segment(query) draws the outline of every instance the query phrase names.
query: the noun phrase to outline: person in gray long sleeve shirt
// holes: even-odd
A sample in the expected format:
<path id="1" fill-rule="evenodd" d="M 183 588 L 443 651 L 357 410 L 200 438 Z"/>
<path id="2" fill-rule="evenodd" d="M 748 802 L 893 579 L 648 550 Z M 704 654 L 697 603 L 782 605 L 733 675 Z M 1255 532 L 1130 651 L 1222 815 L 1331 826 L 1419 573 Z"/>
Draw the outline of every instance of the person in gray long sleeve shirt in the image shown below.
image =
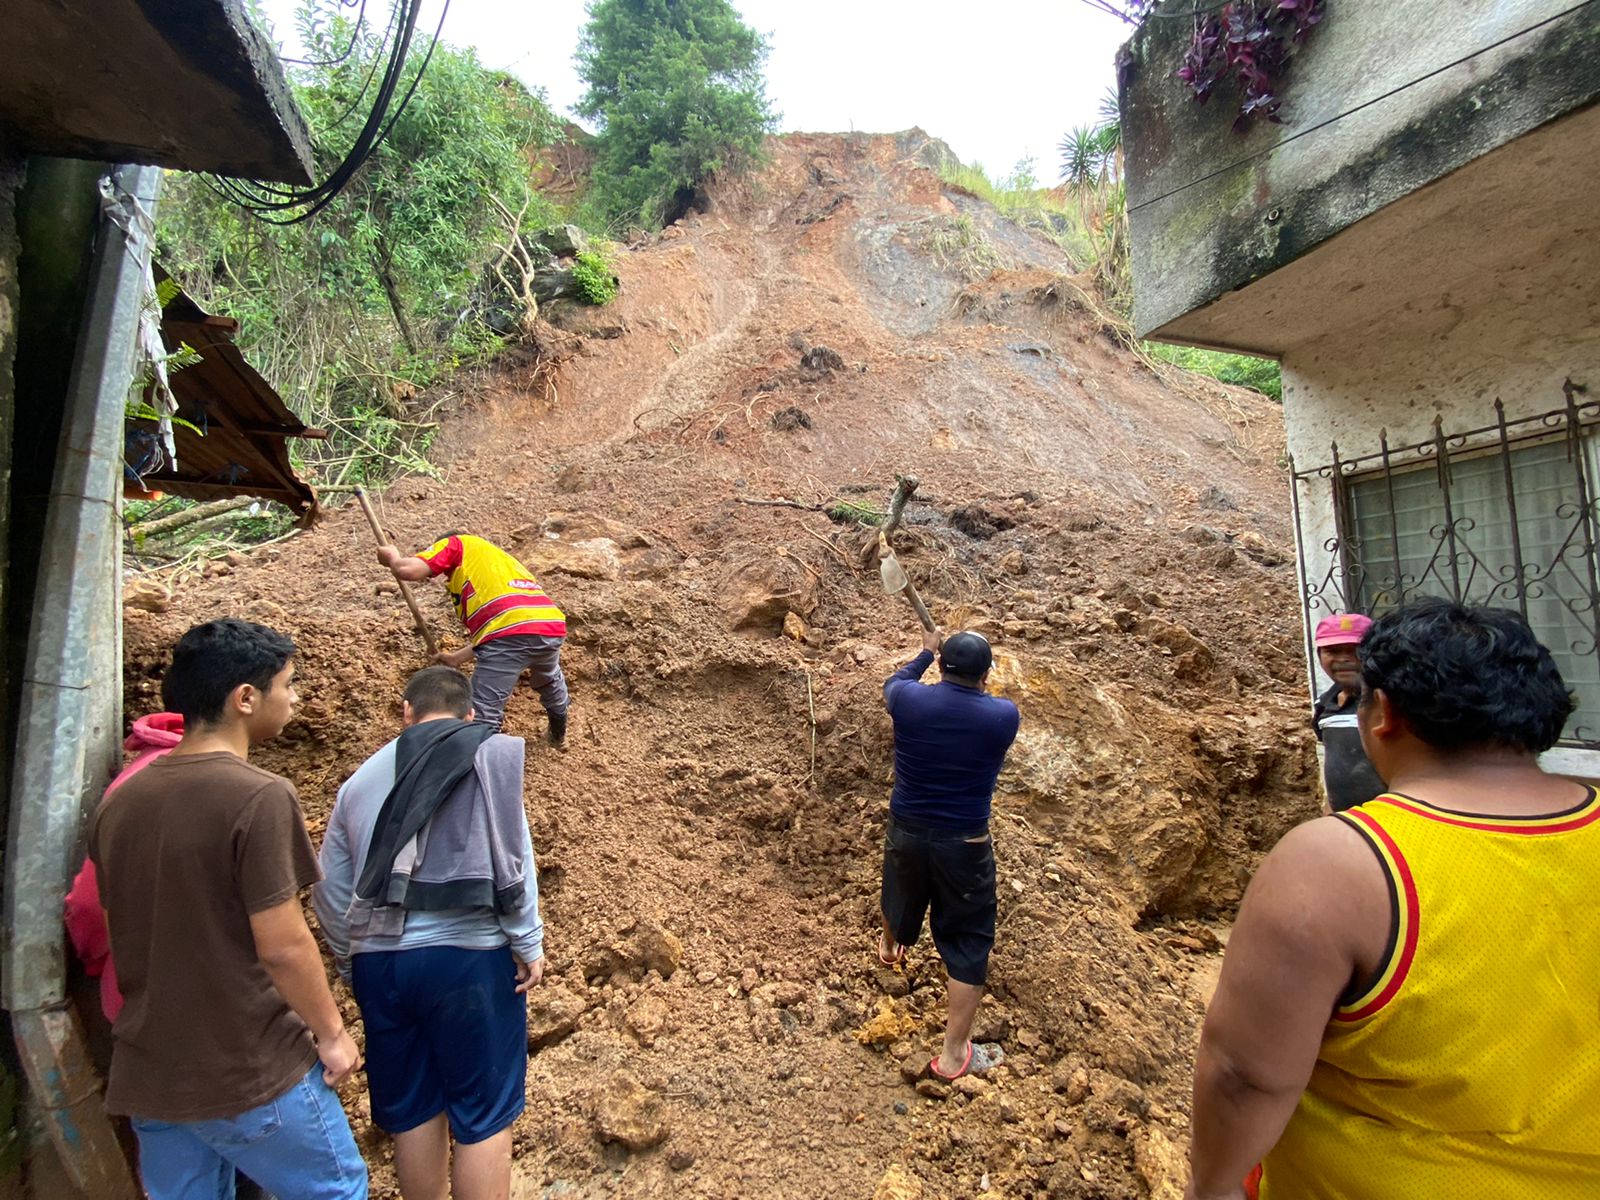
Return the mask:
<path id="1" fill-rule="evenodd" d="M 473 771 L 434 803 L 431 816 L 395 859 L 396 872 L 405 863 L 436 882 L 440 863 L 460 869 L 468 887 L 494 900 L 476 908 L 378 907 L 385 921 L 369 920 L 374 902 L 356 897 L 379 826 L 393 825 L 394 807 L 412 797 L 405 789 L 421 776 L 418 747 L 440 744 L 446 724 L 472 720 L 469 683 L 458 671 L 440 665 L 417 672 L 405 688 L 405 733 L 373 754 L 341 788 L 319 852 L 323 878 L 312 894 L 323 932 L 343 977 L 352 984 L 364 1023 L 373 1121 L 395 1138 L 395 1167 L 403 1197 L 450 1194 L 457 1200 L 506 1195 L 510 1183 L 511 1124 L 524 1108 L 527 1059 L 525 992 L 543 978 L 543 940 L 532 843 L 522 799 L 522 740 L 494 734 L 477 747 Z M 448 833 L 429 844 L 427 834 L 436 829 Z"/>

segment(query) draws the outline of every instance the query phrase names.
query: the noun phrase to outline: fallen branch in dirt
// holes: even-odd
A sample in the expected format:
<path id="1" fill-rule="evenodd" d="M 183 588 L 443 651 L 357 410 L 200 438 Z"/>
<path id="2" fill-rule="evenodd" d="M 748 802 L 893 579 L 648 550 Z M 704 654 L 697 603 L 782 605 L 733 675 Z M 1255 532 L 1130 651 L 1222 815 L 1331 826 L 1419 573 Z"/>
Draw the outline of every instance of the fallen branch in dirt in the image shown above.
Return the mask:
<path id="1" fill-rule="evenodd" d="M 896 474 L 896 488 L 891 497 L 887 515 L 880 528 L 883 538 L 887 539 L 901 524 L 905 506 L 920 484 L 916 476 Z M 866 569 L 871 566 L 881 544 L 870 529 L 858 548 L 858 559 L 861 566 Z"/>
<path id="2" fill-rule="evenodd" d="M 802 526 L 802 531 L 833 552 L 847 569 L 854 569 L 848 558 L 836 543 L 824 537 L 811 529 Z"/>
<path id="3" fill-rule="evenodd" d="M 161 535 L 186 526 L 217 517 L 248 507 L 259 502 L 252 497 L 234 497 L 201 504 L 161 518 L 128 527 L 126 533 L 137 541 Z"/>
<path id="4" fill-rule="evenodd" d="M 753 506 L 794 508 L 806 511 L 818 512 L 822 511 L 822 506 L 815 504 L 807 504 L 788 498 L 765 499 L 759 498 L 734 497 L 736 502 Z"/>
<path id="5" fill-rule="evenodd" d="M 821 581 L 822 577 L 818 571 L 785 547 L 779 546 L 776 551 L 779 556 L 794 562 L 812 575 L 816 580 Z"/>
<path id="6" fill-rule="evenodd" d="M 886 537 L 891 536 L 901 523 L 905 506 L 909 499 L 916 491 L 919 485 L 917 477 L 910 475 L 897 475 L 896 480 L 896 487 L 891 499 L 887 518 L 883 526 L 883 531 Z"/>
<path id="7" fill-rule="evenodd" d="M 535 295 L 535 284 L 539 266 L 521 233 L 521 226 L 531 199 L 525 200 L 520 210 L 514 215 L 507 205 L 491 192 L 487 195 L 504 222 L 507 238 L 504 245 L 497 247 L 500 256 L 493 264 L 494 273 L 511 296 L 521 305 L 519 324 L 524 335 L 530 334 L 539 316 L 539 302 Z M 505 267 L 509 264 L 515 266 L 520 282 L 514 285 L 505 273 Z"/>

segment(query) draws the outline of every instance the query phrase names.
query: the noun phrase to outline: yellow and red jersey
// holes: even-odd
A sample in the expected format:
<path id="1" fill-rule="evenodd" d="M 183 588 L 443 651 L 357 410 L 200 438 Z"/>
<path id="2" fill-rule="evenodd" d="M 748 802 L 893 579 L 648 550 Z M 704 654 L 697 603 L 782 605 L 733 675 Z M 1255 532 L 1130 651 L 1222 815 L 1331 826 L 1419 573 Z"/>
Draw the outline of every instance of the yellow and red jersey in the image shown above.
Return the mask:
<path id="1" fill-rule="evenodd" d="M 1332 1014 L 1310 1082 L 1283 1135 L 1264 1163 L 1261 1200 L 1370 1200 L 1374 1197 L 1518 1200 L 1590 1200 L 1600 1194 L 1600 914 L 1600 794 L 1591 789 L 1585 803 L 1557 815 L 1533 818 L 1466 815 L 1391 792 L 1338 815 L 1367 840 L 1388 878 L 1395 921 L 1382 968 L 1345 996 Z"/>
<path id="2" fill-rule="evenodd" d="M 566 635 L 565 617 L 523 564 L 510 554 L 482 538 L 467 535 L 445 537 L 417 555 L 435 575 L 446 574 L 449 592 L 474 646 L 499 637 L 528 634 L 561 637 Z"/>

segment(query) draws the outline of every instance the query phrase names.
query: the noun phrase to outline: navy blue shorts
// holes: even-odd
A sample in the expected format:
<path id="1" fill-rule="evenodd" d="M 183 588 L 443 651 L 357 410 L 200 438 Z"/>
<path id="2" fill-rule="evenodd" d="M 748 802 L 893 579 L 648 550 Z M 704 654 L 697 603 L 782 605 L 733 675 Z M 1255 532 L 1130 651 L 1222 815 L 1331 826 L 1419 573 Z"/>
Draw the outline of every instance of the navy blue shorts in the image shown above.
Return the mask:
<path id="1" fill-rule="evenodd" d="M 936 947 L 952 980 L 983 987 L 996 930 L 996 873 L 993 843 L 986 825 L 957 831 L 910 823 L 890 815 L 886 835 L 880 908 L 897 943 L 906 947 L 916 943 L 926 916 Z"/>
<path id="2" fill-rule="evenodd" d="M 373 1121 L 390 1134 L 406 1133 L 445 1111 L 454 1140 L 467 1144 L 480 1142 L 508 1127 L 524 1109 L 527 1060 L 526 999 L 516 992 L 515 962 L 508 946 L 493 950 L 426 947 L 354 954 L 352 961 L 353 986 L 365 1028 L 365 1055 Z"/>

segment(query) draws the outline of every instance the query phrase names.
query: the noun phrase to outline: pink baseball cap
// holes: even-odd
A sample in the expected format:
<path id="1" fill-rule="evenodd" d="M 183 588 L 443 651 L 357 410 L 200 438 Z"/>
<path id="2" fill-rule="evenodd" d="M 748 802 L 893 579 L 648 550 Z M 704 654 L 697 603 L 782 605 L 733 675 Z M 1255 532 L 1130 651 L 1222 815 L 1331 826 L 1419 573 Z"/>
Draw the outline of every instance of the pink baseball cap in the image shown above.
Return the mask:
<path id="1" fill-rule="evenodd" d="M 1356 613 L 1336 613 L 1323 618 L 1316 627 L 1314 641 L 1317 648 L 1358 644 L 1374 622 L 1369 617 Z"/>

